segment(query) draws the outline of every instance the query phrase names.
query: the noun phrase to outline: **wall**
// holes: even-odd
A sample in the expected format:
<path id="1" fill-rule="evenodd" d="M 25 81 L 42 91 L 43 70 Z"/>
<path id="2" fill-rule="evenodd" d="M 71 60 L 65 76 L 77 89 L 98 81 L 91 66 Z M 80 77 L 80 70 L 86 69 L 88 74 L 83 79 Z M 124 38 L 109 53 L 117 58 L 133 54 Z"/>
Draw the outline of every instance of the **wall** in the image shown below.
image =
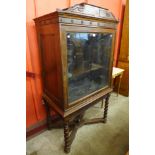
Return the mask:
<path id="1" fill-rule="evenodd" d="M 41 78 L 40 69 L 41 69 L 39 57 L 35 27 L 35 25 L 33 21 L 34 18 L 54 11 L 58 8 L 65 8 L 73 5 L 77 3 L 85 2 L 96 5 L 102 7 L 107 8 L 112 11 L 115 16 L 120 20 L 120 23 L 118 24 L 118 28 L 116 41 L 114 59 L 114 66 L 116 65 L 119 48 L 121 33 L 121 27 L 123 11 L 123 5 L 125 4 L 126 0 L 77 0 L 27 0 L 26 3 L 26 56 L 26 60 L 27 64 L 26 69 L 27 76 L 26 79 L 26 112 L 27 116 L 26 123 L 27 128 L 31 127 L 38 122 L 39 122 L 45 119 L 45 111 L 41 100 L 42 92 Z"/>

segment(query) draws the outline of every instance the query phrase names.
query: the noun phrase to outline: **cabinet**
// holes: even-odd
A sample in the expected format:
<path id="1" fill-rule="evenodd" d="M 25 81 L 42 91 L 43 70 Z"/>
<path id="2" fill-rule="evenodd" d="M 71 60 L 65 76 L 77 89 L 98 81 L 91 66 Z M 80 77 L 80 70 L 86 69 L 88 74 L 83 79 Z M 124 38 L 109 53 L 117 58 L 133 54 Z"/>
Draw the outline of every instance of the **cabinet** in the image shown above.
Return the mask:
<path id="1" fill-rule="evenodd" d="M 123 75 L 120 87 L 120 92 L 122 95 L 129 96 L 129 1 L 127 0 L 125 10 L 123 25 L 122 36 L 121 40 L 121 44 L 119 56 L 118 62 L 117 66 L 120 68 L 124 69 L 125 71 Z M 118 81 L 116 81 L 115 86 L 116 84 L 116 89 L 118 86 Z"/>
<path id="2" fill-rule="evenodd" d="M 36 26 L 39 47 L 42 64 L 43 86 L 43 98 L 47 112 L 48 127 L 50 128 L 51 118 L 49 109 L 51 108 L 57 112 L 63 118 L 64 122 L 65 152 L 69 152 L 71 143 L 73 140 L 74 130 L 77 125 L 80 125 L 84 111 L 88 109 L 91 106 L 104 98 L 106 99 L 104 118 L 90 120 L 82 125 L 97 122 L 106 122 L 108 103 L 109 96 L 111 92 L 113 55 L 117 22 L 118 22 L 111 12 L 109 10 L 85 3 L 81 3 L 69 8 L 58 10 L 52 13 L 34 19 Z"/>

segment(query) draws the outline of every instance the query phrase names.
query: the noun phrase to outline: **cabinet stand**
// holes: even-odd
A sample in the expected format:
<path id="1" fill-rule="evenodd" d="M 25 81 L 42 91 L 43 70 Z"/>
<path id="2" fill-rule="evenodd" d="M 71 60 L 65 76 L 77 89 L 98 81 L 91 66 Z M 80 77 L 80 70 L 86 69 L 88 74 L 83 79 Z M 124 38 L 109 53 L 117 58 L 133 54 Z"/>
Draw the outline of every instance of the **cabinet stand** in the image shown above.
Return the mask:
<path id="1" fill-rule="evenodd" d="M 83 118 L 84 114 L 87 109 L 84 109 L 84 111 L 81 111 L 77 116 L 71 115 L 73 116 L 68 119 L 67 117 L 67 119 L 63 118 L 64 120 L 63 124 L 64 128 L 64 151 L 65 153 L 69 153 L 70 151 L 71 145 L 76 135 L 78 129 L 84 125 L 86 125 L 98 123 L 106 123 L 107 119 L 108 106 L 109 102 L 110 93 L 106 95 L 105 100 L 105 104 L 104 108 L 103 117 L 101 118 L 96 118 L 85 120 L 83 120 Z M 45 108 L 46 108 L 47 120 L 47 124 L 49 131 L 53 125 L 51 123 L 50 109 L 51 107 L 44 98 Z M 103 101 L 103 98 L 102 99 Z"/>

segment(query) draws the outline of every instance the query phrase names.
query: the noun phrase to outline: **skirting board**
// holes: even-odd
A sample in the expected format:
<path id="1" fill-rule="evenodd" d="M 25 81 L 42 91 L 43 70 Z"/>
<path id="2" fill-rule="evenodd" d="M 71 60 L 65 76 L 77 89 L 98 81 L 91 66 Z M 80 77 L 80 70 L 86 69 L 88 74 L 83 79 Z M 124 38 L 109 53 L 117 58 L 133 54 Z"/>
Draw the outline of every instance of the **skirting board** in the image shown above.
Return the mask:
<path id="1" fill-rule="evenodd" d="M 41 121 L 33 125 L 26 129 L 26 140 L 28 140 L 38 135 L 44 131 L 47 130 L 47 125 L 46 120 L 42 120 L 44 121 Z"/>
<path id="2" fill-rule="evenodd" d="M 47 121 L 45 120 L 43 120 L 33 125 L 26 129 L 26 140 L 28 140 L 34 137 L 47 130 Z M 59 128 L 63 127 L 63 122 L 59 115 L 55 115 L 53 116 L 52 117 L 52 126 L 50 127 L 55 128 Z"/>

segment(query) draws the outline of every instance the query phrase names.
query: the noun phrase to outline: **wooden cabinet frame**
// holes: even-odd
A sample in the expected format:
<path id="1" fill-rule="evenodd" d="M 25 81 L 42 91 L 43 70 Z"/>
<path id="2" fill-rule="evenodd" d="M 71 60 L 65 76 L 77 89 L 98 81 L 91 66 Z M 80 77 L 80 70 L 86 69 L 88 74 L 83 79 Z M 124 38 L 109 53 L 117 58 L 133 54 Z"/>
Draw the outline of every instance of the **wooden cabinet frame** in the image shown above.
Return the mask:
<path id="1" fill-rule="evenodd" d="M 116 33 L 114 29 L 109 29 L 97 27 L 85 26 L 76 26 L 64 24 L 62 25 L 61 26 L 60 32 L 61 44 L 61 49 L 64 49 L 62 50 L 61 51 L 61 55 L 64 57 L 60 60 L 62 61 L 63 84 L 64 102 L 64 109 L 66 110 L 76 105 L 80 105 L 81 104 L 91 96 L 96 95 L 101 92 L 105 90 L 106 89 L 111 88 L 112 80 L 111 76 L 112 74 L 112 68 L 114 49 L 115 37 L 115 33 Z M 109 80 L 109 84 L 103 88 L 100 89 L 92 93 L 72 102 L 70 106 L 68 103 L 68 98 L 67 100 L 68 94 L 68 88 L 67 71 L 67 48 L 66 44 L 67 44 L 66 36 L 67 32 L 84 32 L 91 33 L 95 32 L 104 33 L 104 32 L 111 33 L 113 35 L 112 44 L 112 48 L 110 60 Z"/>
<path id="2" fill-rule="evenodd" d="M 50 109 L 55 110 L 62 118 L 64 122 L 63 124 L 64 128 L 64 150 L 67 154 L 70 150 L 71 143 L 72 143 L 78 128 L 83 125 L 97 123 L 106 123 L 109 100 L 110 94 L 112 91 L 111 83 L 112 85 L 112 69 L 114 49 L 116 32 L 116 27 L 118 22 L 111 12 L 106 9 L 85 3 L 81 3 L 69 8 L 57 11 L 34 19 L 36 26 L 37 34 L 38 38 L 38 42 L 42 60 L 43 87 L 43 99 L 45 104 L 47 115 L 47 120 L 48 128 L 51 129 L 51 122 Z M 96 32 L 105 33 L 112 33 L 113 37 L 112 42 L 110 58 L 109 73 L 108 85 L 74 101 L 69 106 L 67 97 L 68 97 L 67 61 L 67 48 L 66 33 L 68 32 L 87 32 L 91 33 Z M 105 99 L 105 104 L 103 117 L 99 118 L 95 118 L 90 120 L 84 121 L 82 119 L 85 111 L 99 101 Z"/>

